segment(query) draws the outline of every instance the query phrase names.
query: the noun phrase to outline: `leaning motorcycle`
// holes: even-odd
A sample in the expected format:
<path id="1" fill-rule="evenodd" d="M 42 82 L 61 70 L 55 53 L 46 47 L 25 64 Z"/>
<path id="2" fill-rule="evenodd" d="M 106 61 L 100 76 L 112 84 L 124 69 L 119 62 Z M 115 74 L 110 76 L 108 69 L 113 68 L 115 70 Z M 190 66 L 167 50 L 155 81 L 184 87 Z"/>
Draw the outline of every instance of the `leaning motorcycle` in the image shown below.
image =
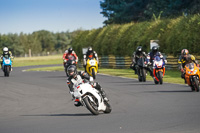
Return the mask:
<path id="1" fill-rule="evenodd" d="M 92 85 L 86 82 L 87 83 L 84 83 L 79 75 L 78 76 L 76 82 L 73 78 L 72 82 L 74 83 L 74 94 L 73 94 L 76 100 L 75 101 L 78 99 L 78 100 L 81 104 L 82 105 L 86 107 L 93 115 L 97 115 L 101 112 L 108 113 L 110 113 L 112 109 L 111 108 L 110 104 L 106 101 L 105 102 L 100 92 L 94 88 L 93 87 Z"/>
<path id="2" fill-rule="evenodd" d="M 12 62 L 10 58 L 11 57 L 3 57 L 2 64 L 2 69 L 4 73 L 5 78 L 6 77 L 9 77 L 11 70 L 12 66 Z"/>
<path id="3" fill-rule="evenodd" d="M 65 70 L 66 76 L 68 76 L 67 69 L 69 66 L 74 65 L 76 66 L 76 62 L 74 57 L 72 56 L 71 56 L 67 59 L 69 60 L 63 60 L 65 61 L 65 65 L 63 66 L 65 66 Z"/>
<path id="4" fill-rule="evenodd" d="M 163 78 L 165 74 L 165 62 L 162 60 L 164 59 L 162 59 L 158 56 L 157 55 L 154 59 L 153 64 L 153 68 L 154 82 L 156 84 L 160 84 L 158 83 L 163 84 Z"/>
<path id="5" fill-rule="evenodd" d="M 196 65 L 195 63 L 190 63 L 185 65 L 185 70 L 184 68 L 185 72 L 185 79 L 188 85 L 191 86 L 191 90 L 194 91 L 199 92 L 199 75 L 200 77 L 199 69 Z"/>
<path id="6" fill-rule="evenodd" d="M 89 58 L 87 61 L 86 65 L 86 69 L 87 73 L 95 79 L 96 79 L 96 75 L 98 70 L 98 63 L 96 59 L 94 58 Z"/>
<path id="7" fill-rule="evenodd" d="M 145 58 L 141 56 L 141 58 L 140 56 L 138 60 L 137 61 L 137 67 L 138 79 L 140 82 L 144 81 L 142 82 L 146 82 L 146 75 L 147 63 Z"/>

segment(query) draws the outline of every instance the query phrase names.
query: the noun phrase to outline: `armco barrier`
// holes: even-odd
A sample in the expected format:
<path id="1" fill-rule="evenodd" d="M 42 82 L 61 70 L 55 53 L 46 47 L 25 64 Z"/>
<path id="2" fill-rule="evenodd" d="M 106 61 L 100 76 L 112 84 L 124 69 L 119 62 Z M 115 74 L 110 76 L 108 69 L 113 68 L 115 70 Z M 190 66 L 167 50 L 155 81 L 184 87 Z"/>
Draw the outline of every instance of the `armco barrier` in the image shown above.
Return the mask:
<path id="1" fill-rule="evenodd" d="M 99 57 L 99 61 L 101 69 L 102 68 L 130 68 L 130 64 L 132 63 L 132 58 L 128 56 L 122 57 L 124 56 L 101 56 L 103 57 Z M 167 60 L 166 69 L 178 69 L 178 59 L 177 57 L 169 56 L 167 57 L 166 55 L 167 59 L 166 57 Z M 80 60 L 79 63 L 79 67 L 82 67 L 82 64 Z M 200 60 L 199 58 L 198 60 Z"/>

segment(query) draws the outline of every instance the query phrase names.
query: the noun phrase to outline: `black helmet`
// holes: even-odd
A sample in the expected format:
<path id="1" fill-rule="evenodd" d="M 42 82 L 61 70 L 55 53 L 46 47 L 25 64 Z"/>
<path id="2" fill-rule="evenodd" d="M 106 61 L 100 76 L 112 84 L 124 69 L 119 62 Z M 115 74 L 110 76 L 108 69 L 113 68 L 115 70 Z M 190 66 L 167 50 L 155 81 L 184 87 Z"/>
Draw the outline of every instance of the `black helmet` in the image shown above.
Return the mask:
<path id="1" fill-rule="evenodd" d="M 158 52 L 158 47 L 157 46 L 153 46 L 152 49 L 153 54 L 156 54 L 154 53 Z"/>
<path id="2" fill-rule="evenodd" d="M 142 46 L 138 46 L 136 49 L 136 52 L 142 52 Z"/>
<path id="3" fill-rule="evenodd" d="M 67 73 L 69 76 L 70 77 L 74 77 L 77 73 L 77 71 L 76 66 L 72 65 L 67 68 Z M 75 73 L 72 73 L 73 72 Z"/>
<path id="4" fill-rule="evenodd" d="M 90 53 L 94 52 L 93 51 L 92 47 L 88 47 L 88 52 Z"/>
<path id="5" fill-rule="evenodd" d="M 73 50 L 71 46 L 69 49 L 68 47 L 68 53 L 72 53 Z"/>

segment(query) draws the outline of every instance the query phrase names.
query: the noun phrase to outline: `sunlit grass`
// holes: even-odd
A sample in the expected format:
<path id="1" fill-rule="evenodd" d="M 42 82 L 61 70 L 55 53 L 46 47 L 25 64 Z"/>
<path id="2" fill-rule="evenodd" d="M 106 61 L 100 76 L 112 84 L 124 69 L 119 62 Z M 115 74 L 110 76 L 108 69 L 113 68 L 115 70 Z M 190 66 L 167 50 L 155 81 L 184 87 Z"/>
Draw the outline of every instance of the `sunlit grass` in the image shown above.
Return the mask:
<path id="1" fill-rule="evenodd" d="M 134 74 L 134 71 L 130 69 L 112 69 L 100 68 L 99 71 L 100 74 L 106 74 L 116 76 L 131 78 L 133 78 L 137 79 L 138 77 L 138 76 Z M 184 80 L 182 79 L 181 78 L 181 73 L 177 70 L 166 70 L 166 73 L 163 79 L 164 82 L 173 83 L 184 84 Z M 47 67 L 39 68 L 29 69 L 26 71 L 64 71 L 64 70 L 63 66 L 58 66 L 54 67 Z M 147 80 L 152 81 L 153 81 L 152 77 L 151 77 L 148 72 L 147 76 Z M 79 69 L 77 70 L 83 70 L 83 68 Z"/>
<path id="2" fill-rule="evenodd" d="M 63 60 L 62 59 L 62 55 L 55 55 L 51 56 L 47 56 L 31 57 L 17 57 L 13 59 L 13 67 L 28 66 L 41 65 L 45 65 L 58 64 L 62 64 Z"/>

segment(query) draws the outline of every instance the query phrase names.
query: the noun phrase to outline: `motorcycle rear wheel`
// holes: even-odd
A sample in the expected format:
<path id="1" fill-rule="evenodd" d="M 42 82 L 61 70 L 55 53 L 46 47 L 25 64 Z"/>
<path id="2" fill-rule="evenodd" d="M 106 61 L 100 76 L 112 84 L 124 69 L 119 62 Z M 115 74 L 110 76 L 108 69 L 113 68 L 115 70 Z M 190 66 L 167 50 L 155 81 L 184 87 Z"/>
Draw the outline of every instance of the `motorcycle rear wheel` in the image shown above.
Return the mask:
<path id="1" fill-rule="evenodd" d="M 104 102 L 106 106 L 106 111 L 105 109 L 104 113 L 109 113 L 113 110 L 112 109 L 109 103 L 105 101 L 106 102 Z"/>

